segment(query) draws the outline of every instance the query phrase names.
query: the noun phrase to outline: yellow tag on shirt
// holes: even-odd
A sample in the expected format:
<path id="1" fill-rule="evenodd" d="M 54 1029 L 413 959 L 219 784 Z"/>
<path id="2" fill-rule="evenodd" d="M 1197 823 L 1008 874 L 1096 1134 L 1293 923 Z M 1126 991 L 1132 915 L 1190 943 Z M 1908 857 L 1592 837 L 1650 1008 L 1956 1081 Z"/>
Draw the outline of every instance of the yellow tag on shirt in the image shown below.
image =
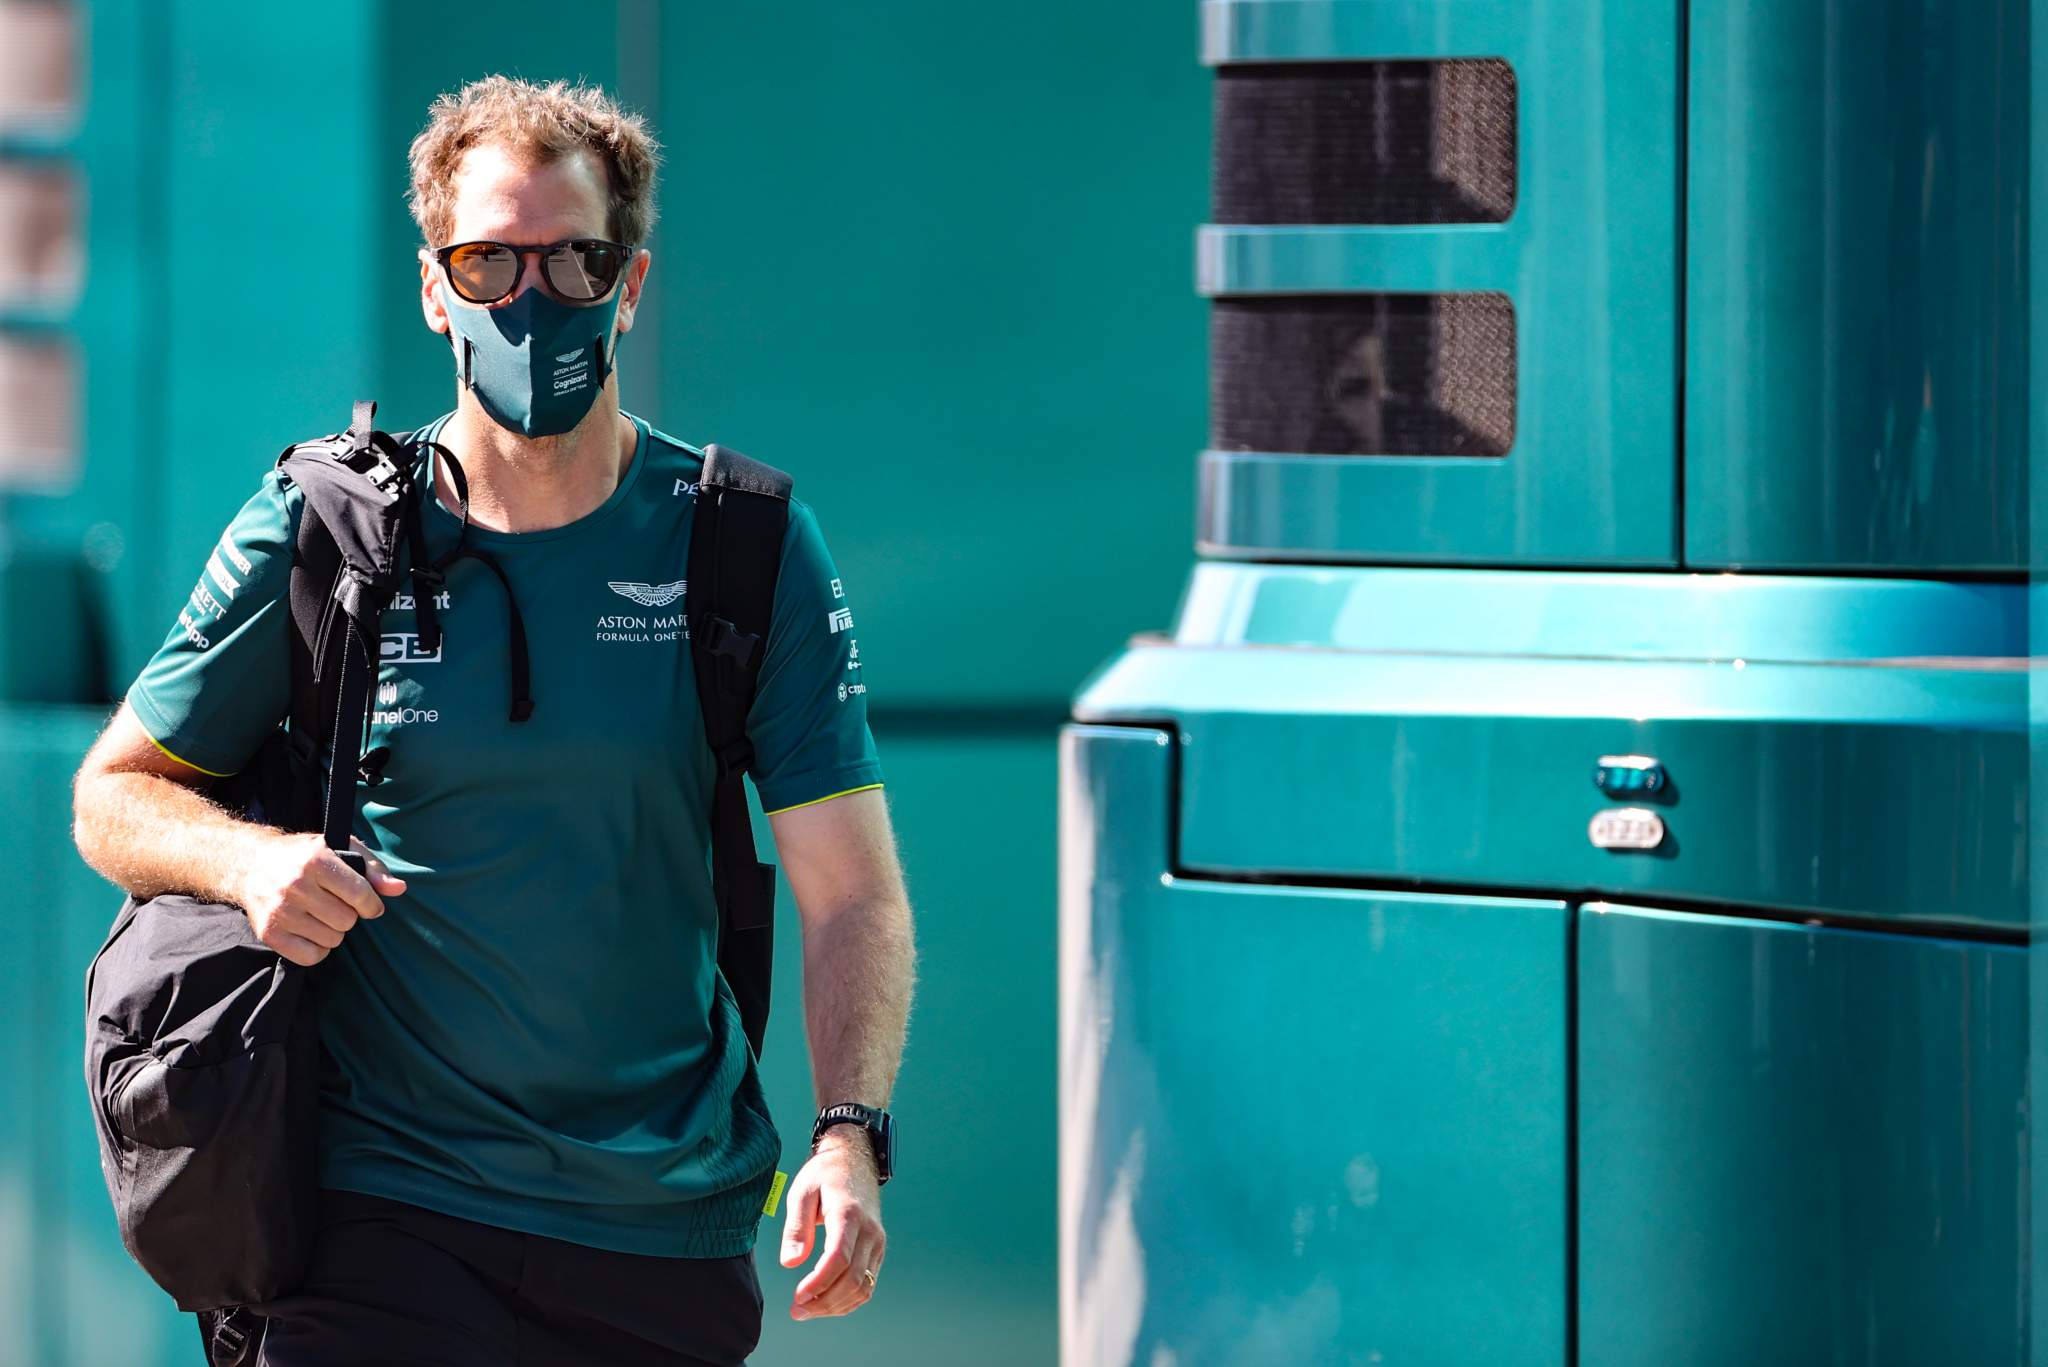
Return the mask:
<path id="1" fill-rule="evenodd" d="M 763 1210 L 764 1215 L 772 1217 L 776 1214 L 779 1203 L 788 1182 L 788 1174 L 778 1169 L 774 1175 Z"/>

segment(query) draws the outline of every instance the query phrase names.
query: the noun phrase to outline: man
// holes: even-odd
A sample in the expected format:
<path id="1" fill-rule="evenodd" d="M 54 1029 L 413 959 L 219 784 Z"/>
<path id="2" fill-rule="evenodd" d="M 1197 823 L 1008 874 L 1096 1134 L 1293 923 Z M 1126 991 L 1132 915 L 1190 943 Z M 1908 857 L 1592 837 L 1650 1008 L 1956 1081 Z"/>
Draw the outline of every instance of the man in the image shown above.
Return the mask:
<path id="1" fill-rule="evenodd" d="M 615 353 L 643 298 L 658 151 L 642 124 L 598 91 L 491 77 L 440 98 L 410 152 L 423 316 L 454 352 L 457 406 L 424 428 L 467 472 L 466 507 L 441 460 L 420 493 L 431 554 L 474 545 L 498 562 L 453 561 L 438 604 L 447 637 L 438 655 L 420 650 L 402 601 L 389 612 L 366 747 L 387 752 L 356 824 L 369 875 L 358 877 L 316 837 L 242 822 L 196 790 L 245 762 L 288 706 L 288 573 L 301 496 L 270 473 L 215 546 L 185 611 L 80 769 L 75 836 L 89 863 L 138 896 L 174 890 L 243 907 L 261 941 L 298 964 L 318 964 L 322 1038 L 332 1059 L 321 1093 L 322 1227 L 305 1287 L 266 1307 L 263 1363 L 740 1363 L 758 1340 L 762 1301 L 750 1253 L 779 1150 L 733 1001 L 714 968 L 717 922 L 707 861 L 711 761 L 680 617 L 698 453 L 620 410 Z M 901 1053 L 912 977 L 910 918 L 884 805 L 848 602 L 810 510 L 793 500 L 758 696 L 749 718 L 754 777 L 803 926 L 805 1012 L 818 1102 L 885 1108 Z M 872 1120 L 826 1127 L 790 1187 L 782 1263 L 803 1263 L 822 1222 L 823 1252 L 792 1293 L 794 1318 L 847 1314 L 871 1297 L 885 1251 Z M 531 715 L 509 720 L 506 633 L 515 603 L 531 646 Z"/>

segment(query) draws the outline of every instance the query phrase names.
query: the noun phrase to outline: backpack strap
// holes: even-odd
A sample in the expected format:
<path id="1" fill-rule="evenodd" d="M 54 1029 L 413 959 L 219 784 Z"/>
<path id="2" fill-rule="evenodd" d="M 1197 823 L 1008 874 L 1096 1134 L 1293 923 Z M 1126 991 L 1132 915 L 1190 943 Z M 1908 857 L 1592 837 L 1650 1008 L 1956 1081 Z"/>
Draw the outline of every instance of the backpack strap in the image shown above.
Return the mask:
<path id="1" fill-rule="evenodd" d="M 329 756 L 327 780 L 318 805 L 317 822 L 328 846 L 360 874 L 363 860 L 349 848 L 370 693 L 377 670 L 382 612 L 400 584 L 399 551 L 414 485 L 412 462 L 404 442 L 374 427 L 375 403 L 356 403 L 350 428 L 342 434 L 292 446 L 279 457 L 279 468 L 305 495 L 289 585 L 294 639 L 291 720 L 292 746 L 300 762 L 314 764 L 323 737 Z"/>
<path id="2" fill-rule="evenodd" d="M 766 650 L 793 481 L 785 472 L 715 444 L 707 446 L 694 509 L 687 569 L 688 620 L 694 668 L 707 739 L 716 765 L 711 816 L 713 883 L 720 916 L 719 967 L 733 993 L 750 1044 L 758 1060 L 765 1036 L 772 968 L 774 866 L 759 862 L 742 779 L 756 758 L 745 728 Z"/>

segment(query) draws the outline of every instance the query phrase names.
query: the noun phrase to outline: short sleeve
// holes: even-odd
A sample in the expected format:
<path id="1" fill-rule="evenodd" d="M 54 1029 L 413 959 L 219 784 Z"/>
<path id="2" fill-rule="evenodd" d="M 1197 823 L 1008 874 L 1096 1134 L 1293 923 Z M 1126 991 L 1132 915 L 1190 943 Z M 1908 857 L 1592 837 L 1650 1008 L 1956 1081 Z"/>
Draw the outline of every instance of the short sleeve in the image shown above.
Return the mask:
<path id="1" fill-rule="evenodd" d="M 296 513 L 303 496 L 287 489 L 273 469 L 211 549 L 170 633 L 127 692 L 127 703 L 145 730 L 167 753 L 207 773 L 223 775 L 240 769 L 290 707 L 289 584 Z"/>
<path id="2" fill-rule="evenodd" d="M 751 771 L 765 811 L 772 813 L 881 785 L 882 773 L 868 722 L 867 691 L 853 608 L 809 507 L 793 498 L 786 530 L 767 648 L 747 726 L 756 759 Z"/>

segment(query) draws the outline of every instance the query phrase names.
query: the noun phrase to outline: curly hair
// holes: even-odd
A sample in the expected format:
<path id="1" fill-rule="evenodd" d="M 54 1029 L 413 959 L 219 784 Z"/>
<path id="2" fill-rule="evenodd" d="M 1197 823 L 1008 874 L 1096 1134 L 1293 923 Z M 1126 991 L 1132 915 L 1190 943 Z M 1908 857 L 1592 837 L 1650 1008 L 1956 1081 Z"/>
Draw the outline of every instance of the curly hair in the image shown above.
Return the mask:
<path id="1" fill-rule="evenodd" d="M 655 178 L 662 154 L 642 115 L 627 112 L 601 88 L 557 80 L 543 84 L 495 74 L 438 96 L 430 107 L 428 124 L 411 143 L 409 207 L 430 247 L 445 245 L 453 227 L 455 174 L 464 154 L 474 146 L 493 143 L 549 163 L 587 148 L 605 167 L 609 188 L 607 231 L 614 239 L 632 245 L 643 244 L 656 219 Z"/>

